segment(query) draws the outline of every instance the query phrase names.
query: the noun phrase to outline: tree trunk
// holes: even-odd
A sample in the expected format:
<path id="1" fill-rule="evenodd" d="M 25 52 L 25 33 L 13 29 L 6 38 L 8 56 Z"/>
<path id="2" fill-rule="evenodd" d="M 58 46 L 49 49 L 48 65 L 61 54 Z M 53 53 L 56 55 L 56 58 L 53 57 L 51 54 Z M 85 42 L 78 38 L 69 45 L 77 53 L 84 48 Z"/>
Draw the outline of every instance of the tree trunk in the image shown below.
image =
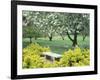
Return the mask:
<path id="1" fill-rule="evenodd" d="M 37 40 L 37 37 L 34 37 L 35 40 Z"/>
<path id="2" fill-rule="evenodd" d="M 64 37 L 61 33 L 60 35 L 62 39 L 63 41 L 64 39 Z"/>
<path id="3" fill-rule="evenodd" d="M 52 41 L 52 36 L 49 36 L 49 41 Z"/>
<path id="4" fill-rule="evenodd" d="M 86 36 L 85 34 L 83 37 L 83 42 L 85 40 Z"/>
<path id="5" fill-rule="evenodd" d="M 70 35 L 68 31 L 67 30 L 67 35 L 69 39 L 73 42 L 73 40 Z"/>
<path id="6" fill-rule="evenodd" d="M 74 36 L 73 45 L 71 46 L 76 47 L 77 45 L 77 32 L 75 30 Z"/>
<path id="7" fill-rule="evenodd" d="M 62 40 L 64 40 L 64 37 L 62 35 Z"/>
<path id="8" fill-rule="evenodd" d="M 49 39 L 49 41 L 52 41 L 52 37 L 53 39 L 52 34 L 52 33 L 48 35 Z"/>
<path id="9" fill-rule="evenodd" d="M 69 33 L 68 32 L 67 30 L 67 35 L 70 40 L 71 40 L 73 44 L 71 45 L 74 47 L 76 47 L 78 43 L 77 42 L 77 34 L 78 36 L 76 29 L 75 31 L 73 40 L 71 37 Z"/>
<path id="10" fill-rule="evenodd" d="M 30 43 L 32 43 L 32 37 L 30 37 Z"/>

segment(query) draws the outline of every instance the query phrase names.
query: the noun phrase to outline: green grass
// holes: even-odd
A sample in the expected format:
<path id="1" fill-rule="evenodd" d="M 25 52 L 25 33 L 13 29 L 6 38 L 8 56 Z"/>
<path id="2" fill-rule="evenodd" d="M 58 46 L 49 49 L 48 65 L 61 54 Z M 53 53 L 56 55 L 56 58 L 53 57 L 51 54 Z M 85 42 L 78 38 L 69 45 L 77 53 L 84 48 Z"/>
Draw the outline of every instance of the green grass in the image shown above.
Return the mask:
<path id="1" fill-rule="evenodd" d="M 33 44 L 34 43 L 37 43 L 42 46 L 49 46 L 53 53 L 54 52 L 60 54 L 64 52 L 65 51 L 66 51 L 71 48 L 72 48 L 72 43 L 67 36 L 66 38 L 65 36 L 65 40 L 62 40 L 60 36 L 56 36 L 58 37 L 53 37 L 53 40 L 51 41 L 48 40 L 48 38 L 39 38 L 36 40 L 32 39 Z M 86 37 L 85 41 L 82 40 L 82 36 L 78 36 L 78 44 L 80 48 L 89 48 L 89 37 Z M 24 38 L 23 41 L 23 48 L 30 44 L 29 42 L 29 38 Z"/>

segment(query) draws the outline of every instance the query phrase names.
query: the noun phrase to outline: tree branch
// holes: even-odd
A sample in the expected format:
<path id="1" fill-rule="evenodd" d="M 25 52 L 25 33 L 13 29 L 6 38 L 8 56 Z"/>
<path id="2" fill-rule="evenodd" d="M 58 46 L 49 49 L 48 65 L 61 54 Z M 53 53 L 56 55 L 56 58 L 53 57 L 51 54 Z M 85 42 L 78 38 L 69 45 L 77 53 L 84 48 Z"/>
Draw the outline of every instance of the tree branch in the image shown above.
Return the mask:
<path id="1" fill-rule="evenodd" d="M 74 41 L 71 37 L 68 31 L 67 32 L 68 38 L 73 42 Z"/>

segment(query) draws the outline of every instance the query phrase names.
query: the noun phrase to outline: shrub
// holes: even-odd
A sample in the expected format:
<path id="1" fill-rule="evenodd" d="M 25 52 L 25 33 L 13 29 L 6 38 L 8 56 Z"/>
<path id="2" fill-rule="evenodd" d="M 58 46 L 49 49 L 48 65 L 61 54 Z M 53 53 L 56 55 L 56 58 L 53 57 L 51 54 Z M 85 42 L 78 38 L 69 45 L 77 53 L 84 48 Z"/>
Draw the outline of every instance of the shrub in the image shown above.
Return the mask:
<path id="1" fill-rule="evenodd" d="M 86 66 L 90 64 L 90 53 L 89 49 L 81 49 L 78 47 L 73 50 L 69 49 L 70 50 L 66 51 L 63 53 L 61 58 L 60 61 L 56 61 L 56 60 L 53 62 L 50 61 L 41 56 L 42 52 L 46 52 L 47 50 L 47 52 L 51 50 L 50 49 L 49 47 L 43 47 L 38 44 L 35 43 L 34 45 L 33 43 L 31 44 L 25 48 L 23 50 L 23 68 L 48 68 L 52 67 L 50 68 L 57 67 L 64 67 L 71 66 L 69 67 L 74 66 Z"/>
<path id="2" fill-rule="evenodd" d="M 34 45 L 33 43 L 31 44 L 25 48 L 23 50 L 23 58 L 22 56 L 23 60 L 23 68 L 37 68 L 41 67 L 39 68 L 43 67 L 43 65 L 45 61 L 43 57 L 40 57 L 42 53 L 43 52 L 50 51 L 50 48 L 48 47 L 42 47 L 36 43 Z"/>
<path id="3" fill-rule="evenodd" d="M 44 63 L 44 59 L 38 55 L 34 54 L 27 54 L 24 58 L 23 64 L 23 68 L 42 68 Z"/>
<path id="4" fill-rule="evenodd" d="M 80 48 L 76 48 L 73 50 L 68 50 L 66 53 L 65 51 L 61 59 L 60 60 L 60 65 L 64 67 L 67 66 L 84 66 L 85 65 L 86 66 L 87 64 L 88 66 L 90 62 L 89 57 L 89 50 L 87 49 L 81 50 Z"/>
<path id="5" fill-rule="evenodd" d="M 30 53 L 37 54 L 41 54 L 42 52 L 46 52 L 50 51 L 50 48 L 48 47 L 43 47 L 36 43 L 33 43 L 31 44 L 25 48 L 23 50 L 23 54 L 29 52 Z"/>
<path id="6" fill-rule="evenodd" d="M 47 62 L 44 62 L 43 68 L 47 68 L 50 67 L 48 68 L 52 67 L 52 65 L 53 63 L 49 61 L 45 61 Z"/>
<path id="7" fill-rule="evenodd" d="M 60 62 L 55 60 L 54 62 L 46 61 L 44 63 L 43 68 L 49 68 L 60 67 L 59 63 Z"/>

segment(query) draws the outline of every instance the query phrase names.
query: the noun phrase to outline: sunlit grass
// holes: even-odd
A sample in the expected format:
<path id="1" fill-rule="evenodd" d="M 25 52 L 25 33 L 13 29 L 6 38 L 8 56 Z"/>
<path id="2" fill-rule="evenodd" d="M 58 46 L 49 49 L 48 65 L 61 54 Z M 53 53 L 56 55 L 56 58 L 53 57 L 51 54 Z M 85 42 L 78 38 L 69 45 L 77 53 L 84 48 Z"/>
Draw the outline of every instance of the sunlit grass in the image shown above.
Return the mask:
<path id="1" fill-rule="evenodd" d="M 42 46 L 47 46 L 48 47 L 49 46 L 53 53 L 54 52 L 60 54 L 64 52 L 65 51 L 66 51 L 71 48 L 72 48 L 72 43 L 68 37 L 65 37 L 65 40 L 61 40 L 63 39 L 59 36 L 55 36 L 57 37 L 53 37 L 52 41 L 48 41 L 50 40 L 47 38 L 39 38 L 36 40 L 35 41 L 33 37 L 32 41 L 33 43 L 37 43 Z M 78 44 L 80 48 L 89 48 L 90 42 L 89 44 L 90 40 L 89 42 L 89 37 L 86 37 L 86 38 L 84 42 L 82 36 L 78 36 Z M 25 47 L 29 44 L 31 44 L 29 42 L 29 38 L 24 38 L 23 41 L 23 47 Z M 72 35 L 71 37 L 73 37 Z"/>

